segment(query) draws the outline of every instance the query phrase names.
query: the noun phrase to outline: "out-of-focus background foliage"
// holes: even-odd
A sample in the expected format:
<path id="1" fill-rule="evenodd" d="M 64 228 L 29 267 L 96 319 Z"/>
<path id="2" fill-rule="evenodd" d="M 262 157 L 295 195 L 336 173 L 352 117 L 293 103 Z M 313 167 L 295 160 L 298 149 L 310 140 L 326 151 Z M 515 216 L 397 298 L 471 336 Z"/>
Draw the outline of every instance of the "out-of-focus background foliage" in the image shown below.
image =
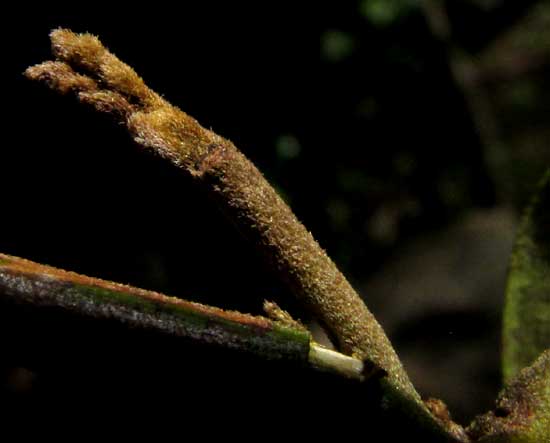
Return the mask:
<path id="1" fill-rule="evenodd" d="M 499 385 L 500 323 L 506 268 L 519 213 L 550 160 L 550 1 L 475 0 L 464 1 L 362 0 L 318 5 L 192 2 L 176 14 L 170 5 L 150 5 L 152 9 L 92 7 L 75 10 L 51 7 L 7 14 L 2 32 L 5 49 L 2 72 L 4 118 L 0 170 L 3 182 L 0 250 L 6 253 L 227 308 L 260 313 L 262 299 L 272 299 L 299 316 L 307 315 L 259 262 L 254 252 L 182 173 L 153 155 L 137 149 L 123 132 L 104 117 L 25 80 L 20 73 L 28 66 L 49 57 L 47 34 L 54 27 L 62 26 L 99 35 L 104 43 L 139 72 L 148 84 L 208 127 L 231 139 L 257 164 L 358 289 L 389 334 L 421 394 L 445 399 L 459 422 L 491 407 Z M 42 375 L 3 361 L 2 393 L 28 392 Z"/>

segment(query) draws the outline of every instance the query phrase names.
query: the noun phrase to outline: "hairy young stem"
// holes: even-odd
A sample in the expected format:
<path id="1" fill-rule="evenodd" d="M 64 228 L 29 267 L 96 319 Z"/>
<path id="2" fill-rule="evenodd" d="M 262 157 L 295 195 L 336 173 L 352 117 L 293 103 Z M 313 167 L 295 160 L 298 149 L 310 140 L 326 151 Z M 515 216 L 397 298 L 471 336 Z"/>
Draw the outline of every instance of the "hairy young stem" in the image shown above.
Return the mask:
<path id="1" fill-rule="evenodd" d="M 76 92 L 81 101 L 111 115 L 126 126 L 136 142 L 155 151 L 188 173 L 214 199 L 225 214 L 259 251 L 289 288 L 322 322 L 337 340 L 339 349 L 349 357 L 328 351 L 314 344 L 308 350 L 307 359 L 313 366 L 362 380 L 371 372 L 378 373 L 385 406 L 400 410 L 418 426 L 429 430 L 443 442 L 461 442 L 466 441 L 445 423 L 432 415 L 414 388 L 382 328 L 340 271 L 254 165 L 229 141 L 199 125 L 197 121 L 169 103 L 148 88 L 136 73 L 112 54 L 93 36 L 60 29 L 52 32 L 52 50 L 56 59 L 27 69 L 26 77 L 43 82 L 61 93 Z"/>
<path id="2" fill-rule="evenodd" d="M 61 93 L 76 92 L 81 101 L 111 115 L 126 126 L 136 142 L 155 151 L 188 173 L 215 200 L 226 215 L 260 252 L 294 294 L 312 310 L 337 340 L 339 349 L 349 356 L 326 350 L 311 342 L 306 359 L 312 366 L 361 380 L 376 372 L 384 395 L 383 405 L 402 411 L 417 426 L 426 430 L 442 442 L 467 442 L 456 425 L 437 418 L 420 399 L 382 328 L 339 270 L 253 164 L 229 141 L 199 125 L 197 121 L 169 103 L 148 88 L 136 73 L 112 54 L 93 36 L 60 29 L 51 32 L 52 50 L 56 59 L 27 69 L 26 76 L 44 83 Z M 254 347 L 256 342 L 243 340 L 241 348 Z M 284 329 L 304 334 L 303 330 L 286 325 Z"/>
<path id="3" fill-rule="evenodd" d="M 200 126 L 197 121 L 169 103 L 148 88 L 135 72 L 103 47 L 97 38 L 88 34 L 79 35 L 66 30 L 57 30 L 51 33 L 53 52 L 57 59 L 28 69 L 26 73 L 28 77 L 43 81 L 60 92 L 76 91 L 80 99 L 95 106 L 98 110 L 112 113 L 127 126 L 134 139 L 143 146 L 152 148 L 194 177 L 216 201 L 228 217 L 272 265 L 294 294 L 307 304 L 338 340 L 339 348 L 345 353 L 359 359 L 367 359 L 385 371 L 396 386 L 414 398 L 419 398 L 381 327 L 345 278 L 259 171 L 231 142 Z"/>

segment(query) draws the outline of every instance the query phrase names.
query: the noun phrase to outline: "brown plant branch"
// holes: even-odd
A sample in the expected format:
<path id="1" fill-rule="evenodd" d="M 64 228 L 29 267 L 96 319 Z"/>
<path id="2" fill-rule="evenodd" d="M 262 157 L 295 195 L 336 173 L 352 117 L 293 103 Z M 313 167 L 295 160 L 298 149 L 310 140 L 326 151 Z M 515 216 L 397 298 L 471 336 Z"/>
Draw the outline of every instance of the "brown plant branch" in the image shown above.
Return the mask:
<path id="1" fill-rule="evenodd" d="M 287 282 L 294 294 L 306 303 L 338 339 L 340 350 L 359 359 L 368 359 L 385 370 L 398 386 L 413 395 L 417 396 L 381 327 L 345 278 L 252 163 L 227 140 L 200 126 L 197 121 L 169 103 L 148 88 L 136 73 L 103 47 L 97 38 L 89 34 L 76 34 L 66 30 L 56 30 L 51 33 L 53 53 L 58 61 L 44 63 L 30 68 L 25 72 L 29 78 L 42 81 L 55 90 L 64 93 L 75 91 L 81 101 L 91 104 L 101 111 L 111 113 L 124 122 L 136 142 L 141 145 L 155 150 L 194 177 L 215 199 L 224 212 L 275 267 L 282 279 Z"/>
<path id="2" fill-rule="evenodd" d="M 400 409 L 423 427 L 434 430 L 446 441 L 462 441 L 452 432 L 435 419 L 420 399 L 382 328 L 340 271 L 253 164 L 229 141 L 199 125 L 197 121 L 150 90 L 136 73 L 107 50 L 95 36 L 59 29 L 51 33 L 52 51 L 57 60 L 43 63 L 26 70 L 27 78 L 41 81 L 60 93 L 75 92 L 81 101 L 111 115 L 126 126 L 134 140 L 143 147 L 152 149 L 188 173 L 214 199 L 225 214 L 260 252 L 290 289 L 321 321 L 338 341 L 338 348 L 354 360 L 367 361 L 367 366 L 386 376 L 380 378 L 388 406 Z M 327 359 L 330 351 L 322 349 L 311 358 Z"/>

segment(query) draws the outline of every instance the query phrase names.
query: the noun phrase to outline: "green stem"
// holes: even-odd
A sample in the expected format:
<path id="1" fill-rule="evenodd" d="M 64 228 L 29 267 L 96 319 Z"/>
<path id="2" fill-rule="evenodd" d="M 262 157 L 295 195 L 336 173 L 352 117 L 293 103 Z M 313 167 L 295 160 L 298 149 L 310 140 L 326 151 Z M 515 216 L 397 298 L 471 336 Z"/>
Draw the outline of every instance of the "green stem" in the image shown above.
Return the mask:
<path id="1" fill-rule="evenodd" d="M 436 421 L 425 407 L 419 408 L 417 402 L 401 392 L 379 368 L 357 359 L 323 347 L 312 340 L 310 333 L 302 328 L 294 328 L 285 323 L 259 316 L 255 316 L 204 305 L 125 285 L 85 276 L 40 264 L 24 259 L 0 253 L 0 302 L 28 306 L 39 309 L 55 308 L 89 318 L 113 320 L 132 328 L 152 330 L 176 337 L 183 337 L 202 343 L 254 354 L 265 359 L 295 362 L 311 368 L 362 382 L 374 375 L 380 380 L 385 403 L 411 419 L 410 423 L 435 435 L 440 442 L 461 442 L 447 426 Z"/>
<path id="2" fill-rule="evenodd" d="M 259 316 L 254 316 L 204 305 L 129 286 L 89 277 L 47 266 L 16 257 L 0 254 L 0 301 L 45 308 L 52 307 L 94 318 L 109 318 L 132 327 L 153 329 L 174 336 L 186 337 L 201 343 L 215 345 L 255 354 L 265 359 L 295 361 L 323 371 L 329 371 L 348 378 L 361 380 L 363 376 L 363 365 L 361 361 L 324 348 L 313 342 L 308 331 L 296 328 Z"/>
<path id="3" fill-rule="evenodd" d="M 253 353 L 269 359 L 280 359 L 307 362 L 310 346 L 310 334 L 306 331 L 288 328 L 266 318 L 229 311 L 167 296 L 162 294 L 72 273 L 0 253 L 0 296 L 3 300 L 35 307 L 53 307 L 95 318 L 110 318 L 133 327 L 151 328 L 176 336 L 187 337 L 197 341 Z"/>

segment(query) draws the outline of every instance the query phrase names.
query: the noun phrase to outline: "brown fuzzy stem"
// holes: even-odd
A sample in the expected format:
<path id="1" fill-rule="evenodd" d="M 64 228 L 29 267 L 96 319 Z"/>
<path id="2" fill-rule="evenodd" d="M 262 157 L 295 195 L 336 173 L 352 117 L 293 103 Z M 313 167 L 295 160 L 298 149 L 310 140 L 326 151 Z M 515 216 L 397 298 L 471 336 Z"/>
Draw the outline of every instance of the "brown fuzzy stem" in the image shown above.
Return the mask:
<path id="1" fill-rule="evenodd" d="M 105 49 L 96 37 L 87 34 L 79 35 L 66 30 L 56 30 L 51 35 L 54 55 L 60 60 L 54 63 L 50 62 L 31 68 L 26 72 L 28 77 L 44 81 L 51 87 L 61 92 L 76 90 L 81 100 L 93 105 L 99 110 L 113 113 L 126 124 L 134 139 L 143 146 L 152 148 L 193 176 L 214 199 L 234 224 L 260 251 L 295 295 L 313 311 L 337 339 L 339 347 L 343 352 L 360 359 L 368 360 L 388 374 L 388 379 L 396 390 L 420 403 L 419 397 L 409 380 L 396 354 L 381 327 L 343 275 L 258 170 L 231 142 L 202 127 L 194 119 L 170 104 L 149 89 L 134 71 Z M 90 78 L 88 83 L 83 82 L 82 78 Z M 67 67 L 60 69 L 59 64 Z"/>

